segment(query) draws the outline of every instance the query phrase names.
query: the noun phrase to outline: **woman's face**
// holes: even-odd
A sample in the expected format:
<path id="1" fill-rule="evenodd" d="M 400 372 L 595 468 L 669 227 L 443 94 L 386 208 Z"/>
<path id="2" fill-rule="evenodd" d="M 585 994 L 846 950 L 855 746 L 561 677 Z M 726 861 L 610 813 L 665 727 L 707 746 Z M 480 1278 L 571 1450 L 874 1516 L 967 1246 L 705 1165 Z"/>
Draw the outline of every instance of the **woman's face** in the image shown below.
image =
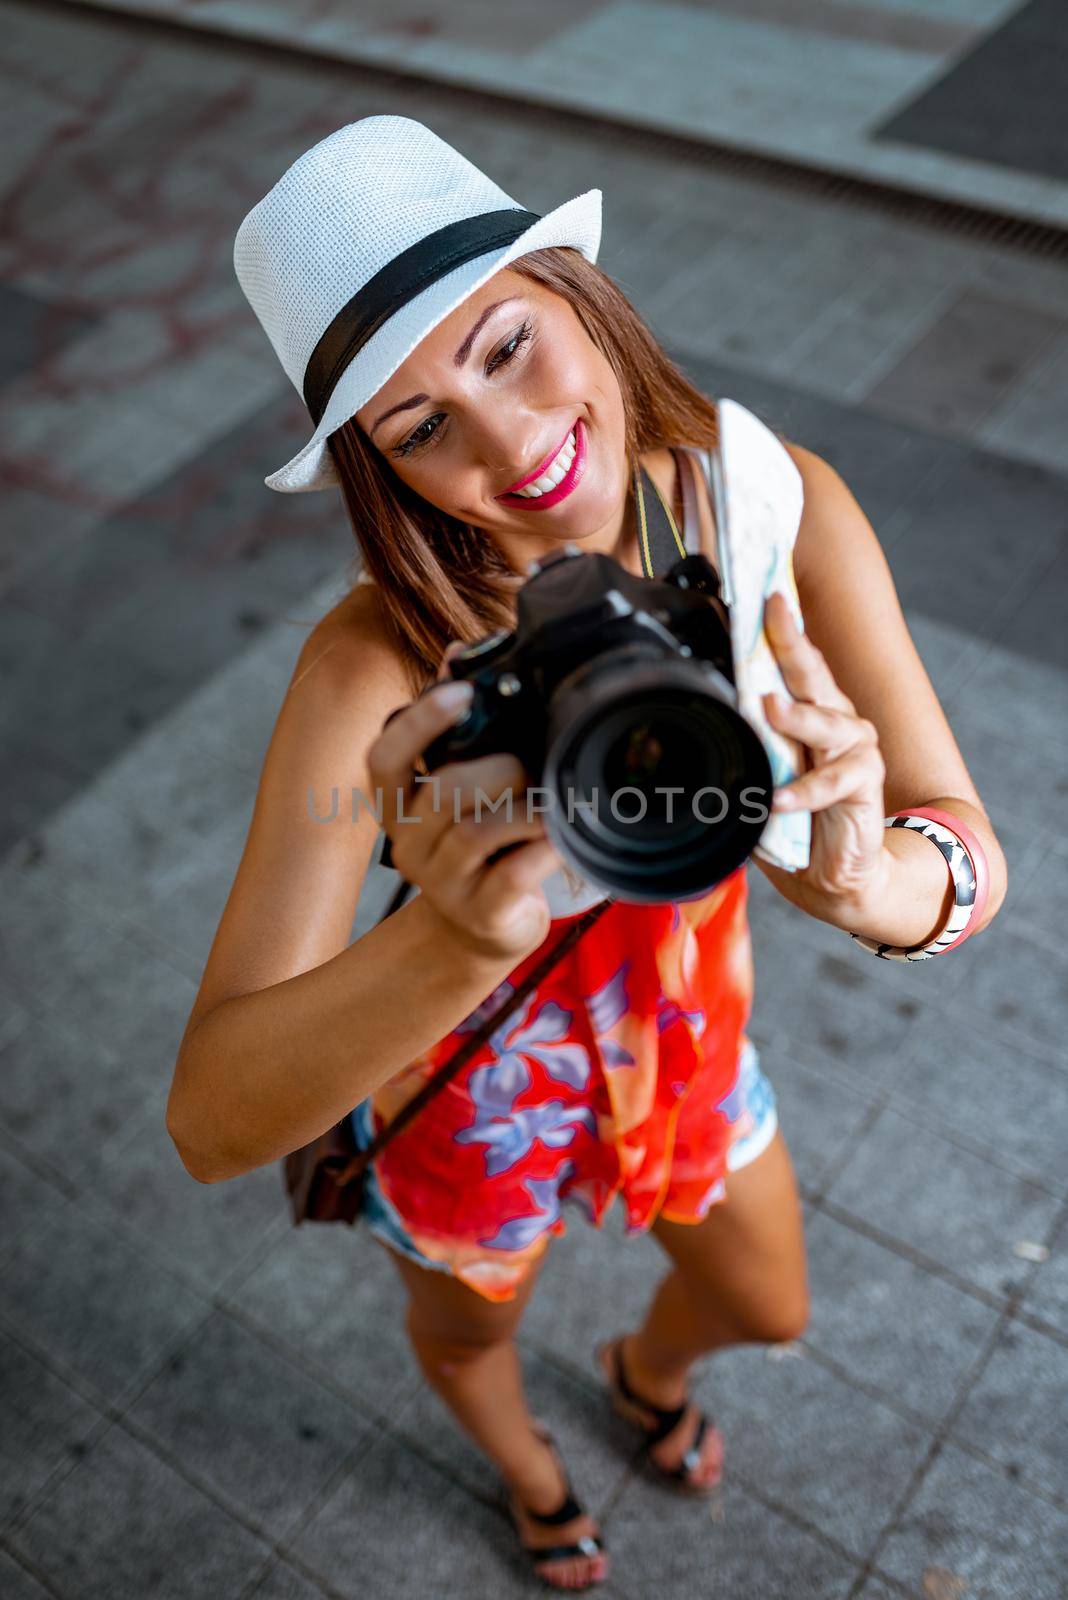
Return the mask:
<path id="1" fill-rule="evenodd" d="M 354 419 L 402 480 L 428 503 L 493 535 L 517 572 L 567 539 L 612 554 L 620 538 L 628 487 L 623 401 L 615 373 L 582 326 L 569 301 L 509 269 L 502 269 L 428 334 Z M 536 476 L 542 495 L 508 493 Z"/>

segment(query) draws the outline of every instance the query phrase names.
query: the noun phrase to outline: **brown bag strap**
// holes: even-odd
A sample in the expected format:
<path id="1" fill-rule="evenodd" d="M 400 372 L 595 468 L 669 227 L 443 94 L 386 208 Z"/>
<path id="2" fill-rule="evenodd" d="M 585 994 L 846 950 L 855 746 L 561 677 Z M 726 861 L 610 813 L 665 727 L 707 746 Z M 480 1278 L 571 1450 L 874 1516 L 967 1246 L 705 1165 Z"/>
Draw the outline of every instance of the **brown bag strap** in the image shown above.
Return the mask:
<path id="1" fill-rule="evenodd" d="M 688 451 L 683 448 L 676 448 L 673 452 L 677 466 L 677 470 L 681 483 L 684 512 L 684 541 L 688 550 L 701 550 L 701 531 L 696 489 L 693 477 L 693 463 Z"/>
<path id="2" fill-rule="evenodd" d="M 456 1076 L 505 1019 L 513 1013 L 532 990 L 537 987 L 586 932 L 615 901 L 609 896 L 583 913 L 494 1012 L 482 1022 L 433 1075 L 416 1095 L 404 1105 L 392 1120 L 336 1177 L 335 1181 L 342 1186 L 360 1176 L 394 1136 L 403 1130 L 427 1103 Z M 385 915 L 389 915 L 400 903 L 409 886 L 403 883 Z"/>

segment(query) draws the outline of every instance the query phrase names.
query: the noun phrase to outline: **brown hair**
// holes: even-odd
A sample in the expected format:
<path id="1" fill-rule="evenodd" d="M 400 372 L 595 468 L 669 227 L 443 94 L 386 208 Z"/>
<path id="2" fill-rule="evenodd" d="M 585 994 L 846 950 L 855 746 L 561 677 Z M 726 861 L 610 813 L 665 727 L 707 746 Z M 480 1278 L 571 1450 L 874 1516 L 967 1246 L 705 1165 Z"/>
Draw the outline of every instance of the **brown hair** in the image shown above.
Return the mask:
<path id="1" fill-rule="evenodd" d="M 515 627 L 515 591 L 522 581 L 488 533 L 443 512 L 410 490 L 352 418 L 327 438 L 363 563 L 374 583 L 385 620 L 405 659 L 414 695 L 433 679 L 447 643 L 454 638 L 468 643 L 490 632 Z M 718 438 L 716 408 L 671 361 L 615 281 L 573 247 L 548 247 L 521 256 L 509 269 L 568 299 L 590 338 L 613 367 L 622 393 L 627 457 L 631 471 L 643 453 L 666 446 L 687 444 L 711 449 Z"/>

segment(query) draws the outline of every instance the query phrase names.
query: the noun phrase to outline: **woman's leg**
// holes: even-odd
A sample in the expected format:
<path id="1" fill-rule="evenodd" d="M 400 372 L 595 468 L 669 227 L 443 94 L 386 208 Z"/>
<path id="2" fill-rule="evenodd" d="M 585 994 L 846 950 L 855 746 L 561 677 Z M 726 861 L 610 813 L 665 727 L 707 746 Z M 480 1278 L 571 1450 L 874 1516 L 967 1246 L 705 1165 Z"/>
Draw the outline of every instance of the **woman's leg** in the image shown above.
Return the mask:
<path id="1" fill-rule="evenodd" d="M 663 1408 L 678 1406 L 686 1398 L 688 1371 L 698 1357 L 734 1343 L 789 1341 L 801 1335 L 807 1322 L 808 1296 L 801 1207 L 793 1167 L 781 1132 L 777 1132 L 767 1149 L 751 1163 L 727 1176 L 725 1200 L 713 1206 L 703 1222 L 683 1225 L 659 1219 L 652 1230 L 674 1264 L 657 1289 L 642 1326 L 622 1342 L 624 1374 L 634 1391 Z M 694 1406 L 676 1430 L 654 1449 L 654 1457 L 664 1466 L 678 1465 L 696 1433 L 697 1410 Z M 695 1480 L 710 1481 L 718 1472 L 721 1443 L 712 1432 Z"/>
<path id="2" fill-rule="evenodd" d="M 513 1506 L 523 1542 L 534 1548 L 571 1543 L 599 1532 L 593 1519 L 585 1515 L 564 1524 L 545 1528 L 524 1515 L 524 1506 L 539 1514 L 554 1511 L 564 1499 L 566 1483 L 552 1449 L 535 1433 L 525 1396 L 519 1360 L 513 1337 L 531 1294 L 541 1263 L 532 1271 L 511 1302 L 490 1302 L 449 1274 L 427 1269 L 392 1250 L 388 1251 L 408 1290 L 407 1330 L 424 1376 L 471 1438 L 496 1465 L 513 1493 Z M 563 1587 L 582 1587 L 608 1570 L 604 1557 L 583 1557 L 539 1566 L 542 1575 Z"/>

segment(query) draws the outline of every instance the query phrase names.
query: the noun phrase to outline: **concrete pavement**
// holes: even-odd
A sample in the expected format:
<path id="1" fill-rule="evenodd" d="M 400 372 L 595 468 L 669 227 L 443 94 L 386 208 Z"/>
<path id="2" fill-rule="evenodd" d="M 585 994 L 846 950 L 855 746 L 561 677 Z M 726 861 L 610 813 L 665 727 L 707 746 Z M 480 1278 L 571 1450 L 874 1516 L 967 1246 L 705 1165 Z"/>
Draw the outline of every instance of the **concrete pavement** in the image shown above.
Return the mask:
<path id="1" fill-rule="evenodd" d="M 1055 1600 L 1068 1558 L 1061 1396 L 1068 1370 L 1065 988 L 1059 912 L 1068 878 L 1063 580 L 1068 509 L 1064 263 L 880 211 L 662 155 L 636 135 L 573 138 L 546 113 L 393 84 L 347 65 L 284 59 L 204 35 L 163 37 L 121 18 L 9 3 L 0 4 L 11 139 L 3 147 L 0 613 L 5 763 L 0 990 L 0 1283 L 5 1412 L 0 1588 L 6 1597 L 287 1597 L 537 1593 L 516 1557 L 492 1478 L 423 1386 L 402 1337 L 399 1287 L 365 1232 L 289 1228 L 276 1169 L 202 1189 L 181 1170 L 161 1121 L 173 1056 L 243 843 L 264 749 L 301 640 L 352 578 L 351 534 L 333 496 L 272 497 L 261 481 L 303 438 L 304 417 L 233 279 L 229 252 L 239 218 L 301 149 L 353 116 L 389 109 L 421 117 L 535 209 L 596 183 L 606 192 L 605 264 L 707 393 L 736 398 L 837 465 L 880 533 L 917 642 L 1010 859 L 1011 895 L 995 925 L 959 957 L 903 969 L 866 958 L 841 934 L 797 914 L 752 873 L 758 1041 L 805 1191 L 814 1303 L 811 1328 L 795 1348 L 731 1352 L 706 1365 L 700 1393 L 728 1432 L 729 1482 L 710 1510 L 676 1499 L 637 1470 L 634 1437 L 608 1418 L 589 1356 L 595 1338 L 632 1319 L 659 1271 L 656 1246 L 571 1221 L 525 1321 L 521 1343 L 532 1389 L 612 1547 L 614 1600 L 722 1595 Z M 390 885 L 378 875 L 367 885 L 355 932 L 368 925 Z"/>
<path id="2" fill-rule="evenodd" d="M 681 135 L 686 139 L 1061 226 L 1068 222 L 1068 147 L 1063 130 L 1065 15 L 1059 0 L 642 0 L 544 0 L 537 6 L 498 0 L 454 0 L 445 8 L 418 0 L 379 0 L 354 8 L 342 0 L 70 0 L 76 4 L 283 46 L 319 57 L 384 68 L 533 105 L 595 114 L 625 126 Z"/>

